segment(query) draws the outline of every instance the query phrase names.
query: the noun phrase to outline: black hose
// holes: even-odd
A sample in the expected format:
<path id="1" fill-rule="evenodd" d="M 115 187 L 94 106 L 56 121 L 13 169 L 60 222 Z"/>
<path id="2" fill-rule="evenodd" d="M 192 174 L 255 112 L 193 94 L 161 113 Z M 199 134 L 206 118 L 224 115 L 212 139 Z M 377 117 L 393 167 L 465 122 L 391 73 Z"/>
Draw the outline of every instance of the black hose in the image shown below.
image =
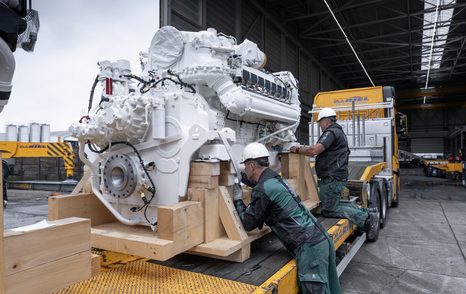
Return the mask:
<path id="1" fill-rule="evenodd" d="M 91 89 L 89 101 L 88 110 L 87 114 L 89 115 L 89 113 L 92 107 L 93 101 L 94 93 L 97 83 L 98 83 L 99 75 L 97 75 L 95 79 Z"/>
<path id="2" fill-rule="evenodd" d="M 101 149 L 99 150 L 98 150 L 94 148 L 91 143 L 88 143 L 88 146 L 91 151 L 95 153 L 99 153 L 100 154 L 104 152 L 111 146 L 112 146 L 120 144 L 125 145 L 133 149 L 139 160 L 139 162 L 150 182 L 152 187 L 152 193 L 151 198 L 142 206 L 138 208 L 132 209 L 130 210 L 134 212 L 140 211 L 144 208 L 144 216 L 146 220 L 151 226 L 154 226 L 158 223 L 151 223 L 147 216 L 147 209 L 150 204 L 155 197 L 156 191 L 156 187 L 144 164 L 144 162 L 140 154 L 134 145 L 126 141 L 116 141 Z"/>

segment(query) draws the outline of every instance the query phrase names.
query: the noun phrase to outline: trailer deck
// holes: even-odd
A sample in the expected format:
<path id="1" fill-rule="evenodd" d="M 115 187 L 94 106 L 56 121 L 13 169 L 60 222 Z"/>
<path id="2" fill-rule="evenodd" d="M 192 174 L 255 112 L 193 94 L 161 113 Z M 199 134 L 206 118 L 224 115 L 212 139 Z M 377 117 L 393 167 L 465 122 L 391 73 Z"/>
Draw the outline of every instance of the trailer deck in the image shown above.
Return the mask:
<path id="1" fill-rule="evenodd" d="M 294 260 L 278 239 L 272 233 L 251 243 L 251 257 L 243 263 L 236 263 L 182 253 L 164 262 L 105 251 L 96 251 L 102 258 L 102 273 L 93 278 L 69 287 L 57 293 L 111 293 L 117 289 L 119 293 L 171 293 L 179 291 L 181 293 L 272 293 L 274 288 L 278 289 L 284 287 L 288 289 L 297 288 L 296 277 L 297 272 Z M 327 230 L 334 240 L 337 248 L 354 233 L 355 227 L 348 220 L 318 217 L 319 221 Z M 349 261 L 343 260 L 339 263 L 347 265 Z M 344 270 L 339 267 L 339 274 Z"/>

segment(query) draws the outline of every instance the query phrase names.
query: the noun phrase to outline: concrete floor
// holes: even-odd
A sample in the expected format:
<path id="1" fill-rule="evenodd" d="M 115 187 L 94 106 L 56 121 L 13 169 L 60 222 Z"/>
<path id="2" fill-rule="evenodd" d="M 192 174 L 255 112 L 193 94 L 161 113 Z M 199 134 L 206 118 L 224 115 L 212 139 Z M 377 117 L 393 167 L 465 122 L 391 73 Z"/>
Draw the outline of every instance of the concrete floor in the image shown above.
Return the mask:
<path id="1" fill-rule="evenodd" d="M 402 187 L 399 207 L 390 209 L 387 227 L 381 230 L 378 241 L 374 243 L 365 243 L 343 274 L 340 279 L 344 293 L 466 293 L 466 189 L 451 180 L 436 178 L 428 178 L 424 176 L 421 169 L 404 169 L 402 173 Z"/>
<path id="2" fill-rule="evenodd" d="M 466 188 L 459 186 L 457 182 L 438 178 L 426 178 L 420 169 L 404 169 L 402 173 L 402 188 L 399 207 L 390 209 L 387 227 L 381 230 L 378 241 L 374 243 L 366 243 L 357 254 L 339 280 L 345 293 L 466 293 Z M 10 190 L 9 194 L 10 202 L 4 212 L 6 229 L 35 223 L 47 217 L 47 196 L 51 193 L 46 191 L 30 191 Z"/>

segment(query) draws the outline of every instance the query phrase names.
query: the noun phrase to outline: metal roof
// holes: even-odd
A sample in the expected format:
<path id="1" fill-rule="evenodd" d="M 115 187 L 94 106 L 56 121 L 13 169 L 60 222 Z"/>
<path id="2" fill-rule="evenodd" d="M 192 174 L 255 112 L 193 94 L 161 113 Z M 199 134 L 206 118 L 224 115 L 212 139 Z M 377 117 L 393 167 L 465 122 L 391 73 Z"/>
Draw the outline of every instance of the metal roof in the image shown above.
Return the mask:
<path id="1" fill-rule="evenodd" d="M 432 59 L 428 86 L 436 87 L 450 87 L 463 84 L 466 78 L 466 0 L 395 1 L 391 0 L 327 0 L 328 3 L 375 85 L 392 85 L 400 89 L 419 89 L 425 86 L 432 41 L 432 30 L 436 27 L 432 53 Z M 369 80 L 323 0 L 274 1 L 268 0 L 264 6 L 279 19 L 282 19 L 284 24 L 290 32 L 296 32 L 295 36 L 310 49 L 314 56 L 323 64 L 347 87 L 359 87 L 371 85 Z M 434 25 L 437 1 L 439 2 L 437 23 Z"/>

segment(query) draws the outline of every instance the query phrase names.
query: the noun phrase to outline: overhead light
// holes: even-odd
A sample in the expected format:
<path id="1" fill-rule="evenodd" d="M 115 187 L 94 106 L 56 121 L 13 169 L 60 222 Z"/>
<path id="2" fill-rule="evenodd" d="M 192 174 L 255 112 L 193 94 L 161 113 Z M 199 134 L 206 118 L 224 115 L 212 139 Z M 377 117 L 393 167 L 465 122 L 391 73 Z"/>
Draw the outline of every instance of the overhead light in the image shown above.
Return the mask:
<path id="1" fill-rule="evenodd" d="M 440 68 L 444 49 L 447 39 L 456 0 L 442 0 L 442 4 L 440 4 L 440 0 L 437 0 L 436 5 L 428 1 L 424 1 L 424 10 L 432 10 L 435 6 L 435 12 L 430 12 L 424 13 L 423 33 L 423 37 L 421 51 L 421 70 L 427 70 L 425 85 L 425 89 L 428 87 L 429 79 L 431 70 Z M 440 8 L 445 6 L 451 6 L 451 8 L 438 10 Z"/>

